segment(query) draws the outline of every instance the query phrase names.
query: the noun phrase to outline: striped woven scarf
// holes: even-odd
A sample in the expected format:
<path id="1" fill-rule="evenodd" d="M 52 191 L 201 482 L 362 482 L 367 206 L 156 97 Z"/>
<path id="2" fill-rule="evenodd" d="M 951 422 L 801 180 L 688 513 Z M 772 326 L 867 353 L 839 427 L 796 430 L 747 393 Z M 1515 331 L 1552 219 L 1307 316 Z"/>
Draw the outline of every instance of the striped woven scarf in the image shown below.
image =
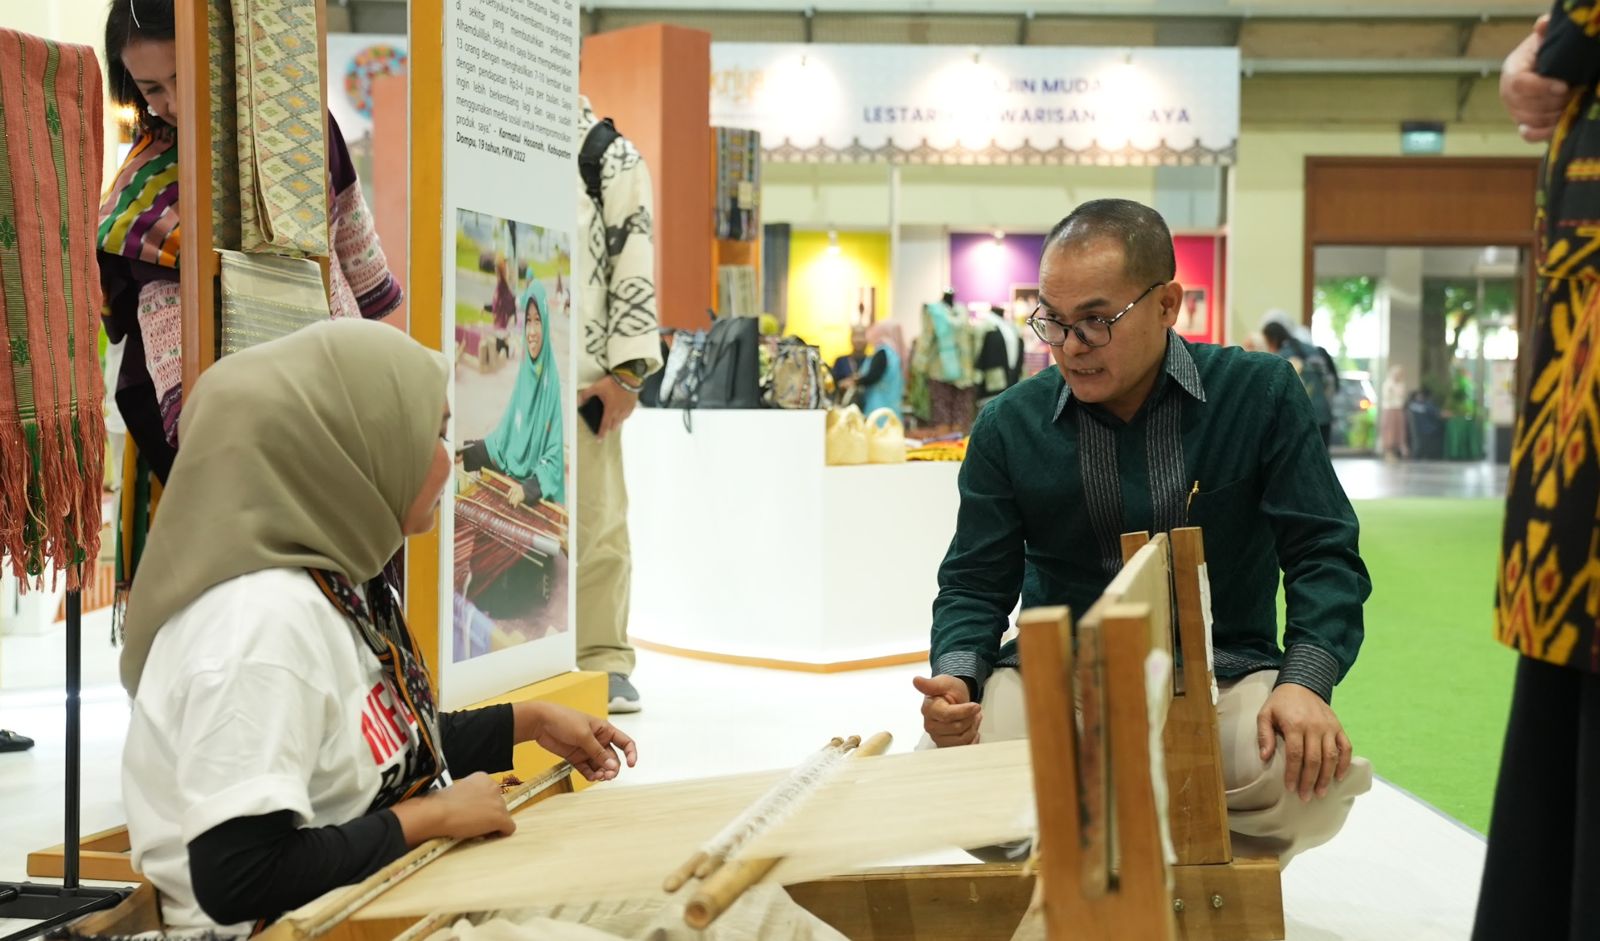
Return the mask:
<path id="1" fill-rule="evenodd" d="M 100 207 L 100 222 L 97 234 L 99 248 L 109 253 L 171 268 L 177 268 L 180 247 L 179 230 L 177 149 L 171 133 L 153 134 L 147 132 L 136 141 Z"/>
<path id="2" fill-rule="evenodd" d="M 5 333 L 5 355 L 0 355 L 0 546 L 19 578 L 41 581 L 45 570 L 68 570 L 68 588 L 79 586 L 78 565 L 98 554 L 104 450 L 103 385 L 97 354 L 97 324 L 101 299 L 96 262 L 96 203 L 101 180 L 102 132 L 102 86 L 95 55 L 89 47 L 58 43 L 0 28 L 0 321 Z"/>

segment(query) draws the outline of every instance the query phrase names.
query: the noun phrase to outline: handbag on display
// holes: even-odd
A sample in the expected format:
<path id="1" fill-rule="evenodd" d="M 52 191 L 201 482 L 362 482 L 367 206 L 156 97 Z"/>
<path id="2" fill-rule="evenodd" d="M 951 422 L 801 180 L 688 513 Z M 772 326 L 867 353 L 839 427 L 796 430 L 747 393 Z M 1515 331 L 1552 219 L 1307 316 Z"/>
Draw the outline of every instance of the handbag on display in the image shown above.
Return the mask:
<path id="1" fill-rule="evenodd" d="M 759 324 L 756 318 L 726 316 L 715 319 L 706 340 L 703 357 L 704 364 L 698 388 L 697 407 L 721 409 L 760 408 L 759 371 Z"/>
<path id="2" fill-rule="evenodd" d="M 891 464 L 904 463 L 906 459 L 906 446 L 902 422 L 896 413 L 887 406 L 876 410 L 865 419 L 865 434 L 867 442 L 869 462 L 875 464 Z"/>
<path id="3" fill-rule="evenodd" d="M 661 388 L 661 407 L 692 409 L 698 404 L 699 388 L 703 374 L 708 334 L 704 331 L 678 331 L 665 367 Z"/>
<path id="4" fill-rule="evenodd" d="M 826 422 L 826 464 L 831 465 L 860 465 L 868 462 L 868 440 L 865 420 L 858 407 L 852 405 L 846 408 L 829 410 Z"/>
<path id="5" fill-rule="evenodd" d="M 816 409 L 824 407 L 821 354 L 818 349 L 793 338 L 784 338 L 773 345 L 770 355 L 770 371 L 763 381 L 762 401 L 768 407 L 786 409 Z"/>

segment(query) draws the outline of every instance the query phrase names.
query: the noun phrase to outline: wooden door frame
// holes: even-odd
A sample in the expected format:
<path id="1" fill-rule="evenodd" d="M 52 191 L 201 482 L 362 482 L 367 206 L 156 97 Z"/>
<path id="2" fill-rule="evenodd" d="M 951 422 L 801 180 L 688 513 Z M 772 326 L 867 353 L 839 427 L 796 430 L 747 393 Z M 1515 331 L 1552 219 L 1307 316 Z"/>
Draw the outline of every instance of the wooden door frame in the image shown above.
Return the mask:
<path id="1" fill-rule="evenodd" d="M 1312 319 L 1315 278 L 1315 251 L 1320 246 L 1443 247 L 1511 246 L 1522 251 L 1524 274 L 1517 321 L 1519 348 L 1518 381 L 1520 386 L 1525 374 L 1523 369 L 1536 302 L 1537 234 L 1533 222 L 1533 199 L 1530 195 L 1526 229 L 1516 226 L 1500 229 L 1486 227 L 1450 236 L 1421 236 L 1400 231 L 1382 231 L 1375 228 L 1372 232 L 1353 236 L 1346 232 L 1330 239 L 1318 231 L 1315 209 L 1317 171 L 1325 169 L 1363 169 L 1376 174 L 1404 167 L 1407 171 L 1432 167 L 1469 168 L 1486 171 L 1537 170 L 1539 159 L 1526 157 L 1346 157 L 1309 156 L 1305 158 L 1304 183 L 1302 321 L 1309 328 Z"/>

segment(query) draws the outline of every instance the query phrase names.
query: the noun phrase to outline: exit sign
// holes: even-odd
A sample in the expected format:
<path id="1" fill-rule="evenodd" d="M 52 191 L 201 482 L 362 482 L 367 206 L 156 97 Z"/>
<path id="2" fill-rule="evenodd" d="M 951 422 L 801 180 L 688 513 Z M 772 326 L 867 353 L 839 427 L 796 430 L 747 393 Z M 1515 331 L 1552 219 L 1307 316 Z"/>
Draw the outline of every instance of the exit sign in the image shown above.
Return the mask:
<path id="1" fill-rule="evenodd" d="M 1436 155 L 1443 153 L 1444 141 L 1444 124 L 1439 122 L 1403 122 L 1401 126 L 1401 141 L 1402 153 L 1408 155 Z"/>

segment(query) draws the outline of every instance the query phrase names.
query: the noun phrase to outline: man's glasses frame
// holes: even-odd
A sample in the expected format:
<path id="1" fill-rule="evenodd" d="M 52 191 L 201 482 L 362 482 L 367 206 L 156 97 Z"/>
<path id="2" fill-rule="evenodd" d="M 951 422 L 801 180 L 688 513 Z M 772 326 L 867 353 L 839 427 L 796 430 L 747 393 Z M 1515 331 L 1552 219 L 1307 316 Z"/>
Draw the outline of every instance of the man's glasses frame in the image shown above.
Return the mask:
<path id="1" fill-rule="evenodd" d="M 1059 348 L 1064 345 L 1069 331 L 1076 334 L 1080 342 L 1090 348 L 1100 348 L 1110 343 L 1112 338 L 1112 327 L 1154 291 L 1168 283 L 1163 281 L 1152 284 L 1134 300 L 1109 319 L 1098 317 L 1088 317 L 1070 324 L 1042 314 L 1045 309 L 1043 302 L 1037 305 L 1026 321 L 1041 341 L 1054 348 Z"/>

